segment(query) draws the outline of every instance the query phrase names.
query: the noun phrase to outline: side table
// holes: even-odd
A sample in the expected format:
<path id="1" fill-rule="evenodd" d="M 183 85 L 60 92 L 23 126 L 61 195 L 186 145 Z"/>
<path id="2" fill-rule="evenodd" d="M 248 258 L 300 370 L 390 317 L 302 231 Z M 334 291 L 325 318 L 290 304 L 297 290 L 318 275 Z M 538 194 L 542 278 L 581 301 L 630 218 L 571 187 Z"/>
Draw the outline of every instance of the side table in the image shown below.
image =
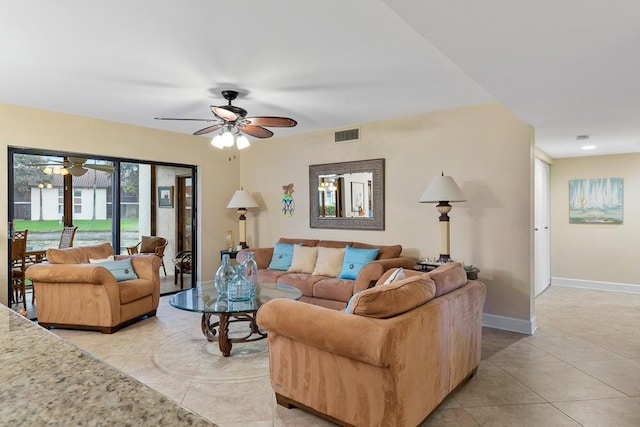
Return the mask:
<path id="1" fill-rule="evenodd" d="M 229 251 L 231 250 L 226 249 L 220 251 L 220 256 L 222 260 L 223 255 L 228 254 L 231 260 L 232 259 L 236 259 L 236 257 L 239 251 L 235 250 Z"/>

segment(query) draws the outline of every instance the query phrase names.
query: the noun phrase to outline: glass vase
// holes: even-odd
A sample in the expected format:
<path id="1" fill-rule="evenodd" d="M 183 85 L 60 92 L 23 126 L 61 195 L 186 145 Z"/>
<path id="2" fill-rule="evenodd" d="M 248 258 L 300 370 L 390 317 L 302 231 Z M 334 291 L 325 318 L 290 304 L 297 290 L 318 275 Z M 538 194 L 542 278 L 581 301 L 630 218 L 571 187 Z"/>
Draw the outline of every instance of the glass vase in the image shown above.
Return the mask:
<path id="1" fill-rule="evenodd" d="M 214 280 L 214 284 L 216 289 L 220 295 L 227 296 L 229 287 L 232 282 L 233 282 L 236 275 L 236 272 L 234 268 L 230 263 L 230 259 L 229 254 L 223 254 L 222 258 L 222 262 L 215 275 Z"/>
<path id="2" fill-rule="evenodd" d="M 258 281 L 258 267 L 254 257 L 256 253 L 252 252 L 246 252 L 244 261 L 242 263 L 242 273 L 245 279 L 247 279 L 250 285 L 251 289 L 251 295 L 255 295 L 256 290 Z"/>
<path id="3" fill-rule="evenodd" d="M 251 284 L 244 275 L 244 268 L 240 265 L 236 267 L 236 273 L 233 279 L 229 284 L 228 291 L 228 301 L 243 301 L 248 300 L 252 297 L 251 290 Z"/>

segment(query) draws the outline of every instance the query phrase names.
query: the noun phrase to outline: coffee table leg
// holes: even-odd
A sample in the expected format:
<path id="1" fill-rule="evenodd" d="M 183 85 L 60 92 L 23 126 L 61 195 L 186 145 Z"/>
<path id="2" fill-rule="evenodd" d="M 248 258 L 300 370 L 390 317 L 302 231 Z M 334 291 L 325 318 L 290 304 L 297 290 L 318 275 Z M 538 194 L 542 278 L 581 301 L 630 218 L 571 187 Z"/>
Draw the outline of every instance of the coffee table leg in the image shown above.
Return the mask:
<path id="1" fill-rule="evenodd" d="M 225 313 L 219 314 L 219 336 L 218 338 L 219 348 L 223 356 L 226 357 L 230 356 L 232 344 L 228 336 L 229 320 L 229 315 Z"/>
<path id="2" fill-rule="evenodd" d="M 201 324 L 201 329 L 204 335 L 209 342 L 217 341 L 217 332 L 215 328 L 220 322 L 214 322 L 213 325 L 210 321 L 211 313 L 203 313 Z"/>

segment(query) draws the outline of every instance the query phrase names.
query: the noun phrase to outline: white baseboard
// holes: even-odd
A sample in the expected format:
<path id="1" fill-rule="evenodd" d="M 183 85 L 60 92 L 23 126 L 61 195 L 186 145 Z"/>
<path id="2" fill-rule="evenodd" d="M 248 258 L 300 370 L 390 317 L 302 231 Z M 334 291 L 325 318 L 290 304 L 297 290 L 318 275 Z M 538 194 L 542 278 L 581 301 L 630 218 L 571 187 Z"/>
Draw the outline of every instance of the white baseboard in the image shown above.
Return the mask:
<path id="1" fill-rule="evenodd" d="M 483 326 L 525 334 L 533 334 L 537 328 L 535 315 L 530 320 L 526 320 L 485 313 L 483 313 L 483 318 L 482 320 Z"/>
<path id="2" fill-rule="evenodd" d="M 640 294 L 640 285 L 611 282 L 593 281 L 587 280 L 552 277 L 551 284 L 555 286 L 561 286 L 579 288 L 627 293 L 636 294 Z"/>

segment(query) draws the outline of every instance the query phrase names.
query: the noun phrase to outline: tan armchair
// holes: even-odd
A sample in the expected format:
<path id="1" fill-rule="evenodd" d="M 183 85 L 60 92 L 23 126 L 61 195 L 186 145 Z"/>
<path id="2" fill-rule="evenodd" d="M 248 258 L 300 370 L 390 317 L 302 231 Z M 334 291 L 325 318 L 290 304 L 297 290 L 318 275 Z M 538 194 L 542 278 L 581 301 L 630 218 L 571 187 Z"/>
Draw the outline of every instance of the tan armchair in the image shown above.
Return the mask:
<path id="1" fill-rule="evenodd" d="M 145 255 L 115 255 L 109 242 L 98 245 L 61 249 L 47 249 L 47 262 L 30 266 L 26 271 L 25 276 L 32 281 L 38 296 L 38 323 L 45 328 L 56 327 L 60 328 L 97 330 L 103 333 L 112 333 L 127 325 L 149 316 L 155 316 L 158 305 L 160 289 L 159 280 L 160 257 Z M 110 271 L 99 263 L 89 263 L 90 259 L 102 260 L 114 255 L 115 260 L 130 259 L 133 271 L 137 277 L 129 280 L 118 281 Z"/>
<path id="2" fill-rule="evenodd" d="M 165 276 L 167 275 L 165 266 L 164 261 L 164 252 L 167 246 L 168 242 L 165 238 L 156 236 L 142 236 L 142 240 L 135 245 L 131 247 L 127 247 L 127 251 L 130 256 L 137 253 L 146 254 L 153 254 L 160 258 L 161 262 L 161 266 L 164 272 Z"/>

